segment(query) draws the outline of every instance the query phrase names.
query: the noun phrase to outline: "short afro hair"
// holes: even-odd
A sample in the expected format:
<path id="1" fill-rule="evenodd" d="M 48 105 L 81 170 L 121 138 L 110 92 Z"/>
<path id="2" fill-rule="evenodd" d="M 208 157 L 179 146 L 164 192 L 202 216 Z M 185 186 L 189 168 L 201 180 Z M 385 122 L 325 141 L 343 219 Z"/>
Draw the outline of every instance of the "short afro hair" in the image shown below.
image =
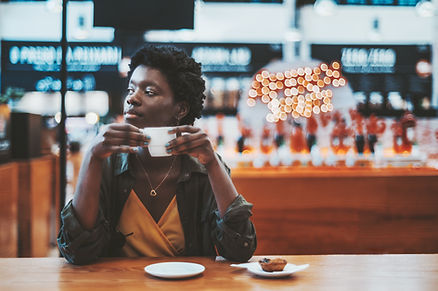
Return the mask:
<path id="1" fill-rule="evenodd" d="M 205 82 L 202 77 L 201 64 L 196 62 L 193 58 L 190 57 L 182 50 L 172 46 L 164 46 L 146 45 L 138 50 L 131 59 L 130 68 L 128 76 L 130 78 L 134 70 L 141 65 L 147 66 L 158 70 L 166 77 L 174 96 L 176 102 L 184 101 L 188 103 L 189 107 L 189 112 L 180 122 L 180 124 L 193 124 L 196 118 L 200 118 L 203 107 L 203 103 L 205 98 Z"/>

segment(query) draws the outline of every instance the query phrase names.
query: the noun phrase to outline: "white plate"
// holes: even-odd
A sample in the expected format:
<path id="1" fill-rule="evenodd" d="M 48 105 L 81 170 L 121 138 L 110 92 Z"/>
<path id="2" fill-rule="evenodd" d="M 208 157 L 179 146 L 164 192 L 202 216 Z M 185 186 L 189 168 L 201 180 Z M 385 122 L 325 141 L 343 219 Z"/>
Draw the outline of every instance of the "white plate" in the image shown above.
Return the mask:
<path id="1" fill-rule="evenodd" d="M 153 276 L 164 278 L 173 278 L 171 279 L 180 278 L 185 278 L 195 276 L 200 274 L 204 272 L 205 268 L 204 266 L 199 264 L 186 262 L 165 262 L 159 263 L 149 265 L 144 268 L 145 272 Z"/>
<path id="2" fill-rule="evenodd" d="M 248 264 L 247 268 L 249 272 L 256 275 L 266 277 L 282 277 L 289 276 L 294 273 L 305 269 L 309 267 L 309 264 L 301 265 L 296 265 L 289 263 L 286 265 L 282 271 L 278 271 L 270 272 L 264 271 L 258 262 L 254 263 Z"/>

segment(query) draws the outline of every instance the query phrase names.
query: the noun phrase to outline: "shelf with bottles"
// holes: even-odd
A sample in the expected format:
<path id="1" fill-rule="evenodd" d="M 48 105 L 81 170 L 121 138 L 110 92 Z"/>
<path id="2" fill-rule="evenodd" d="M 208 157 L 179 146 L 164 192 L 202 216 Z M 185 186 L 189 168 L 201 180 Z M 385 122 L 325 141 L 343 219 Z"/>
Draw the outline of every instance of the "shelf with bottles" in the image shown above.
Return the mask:
<path id="1" fill-rule="evenodd" d="M 372 168 L 401 167 L 429 167 L 438 168 L 438 118 L 420 118 L 407 111 L 400 118 L 384 117 L 379 117 L 373 114 L 365 116 L 355 109 L 345 113 L 338 111 L 289 120 L 272 123 L 267 122 L 260 124 L 247 124 L 237 116 L 228 116 L 220 115 L 207 117 L 200 126 L 209 134 L 218 152 L 231 168 L 278 168 L 301 167 L 353 167 Z"/>
<path id="2" fill-rule="evenodd" d="M 395 117 L 400 118 L 404 113 L 407 110 L 411 111 L 416 117 L 438 117 L 438 110 L 432 107 L 430 97 L 419 94 L 420 95 L 409 93 L 403 93 L 394 91 L 384 92 L 372 91 L 374 92 L 354 91 L 354 97 L 357 103 L 358 110 L 362 115 L 367 116 L 373 114 L 382 117 Z"/>

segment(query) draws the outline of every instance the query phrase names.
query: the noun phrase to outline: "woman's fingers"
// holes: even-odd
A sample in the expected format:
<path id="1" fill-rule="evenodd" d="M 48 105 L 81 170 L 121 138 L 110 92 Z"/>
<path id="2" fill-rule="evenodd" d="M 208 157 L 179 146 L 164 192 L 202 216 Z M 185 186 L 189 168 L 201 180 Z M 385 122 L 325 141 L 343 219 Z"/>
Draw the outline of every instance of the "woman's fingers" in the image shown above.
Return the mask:
<path id="1" fill-rule="evenodd" d="M 123 126 L 117 125 L 118 126 L 113 125 L 109 127 L 103 132 L 103 136 L 105 137 L 112 138 L 110 137 L 122 138 L 128 140 L 141 140 L 145 141 L 146 140 L 146 136 L 137 128 L 129 124 L 127 124 Z"/>
<path id="2" fill-rule="evenodd" d="M 178 136 L 174 139 L 170 141 L 168 146 L 167 147 L 172 149 L 173 148 L 178 147 L 184 144 L 190 143 L 200 139 L 208 139 L 208 136 L 203 132 L 197 132 L 199 133 L 190 134 L 186 134 L 179 136 Z"/>
<path id="3" fill-rule="evenodd" d="M 172 153 L 176 155 L 181 154 L 189 154 L 193 152 L 197 152 L 204 151 L 203 145 L 204 146 L 207 142 L 208 141 L 198 140 L 196 141 L 188 144 L 184 144 L 176 148 L 170 149 L 169 148 L 170 152 L 168 153 Z"/>
<path id="4" fill-rule="evenodd" d="M 146 141 L 146 136 L 142 133 L 127 131 L 126 131 L 111 130 L 107 131 L 102 135 L 106 138 L 118 138 L 126 140 L 133 140 L 142 141 Z"/>
<path id="5" fill-rule="evenodd" d="M 127 140 L 123 138 L 107 138 L 102 141 L 103 145 L 108 146 L 120 146 L 124 145 L 131 146 L 144 146 L 145 142 L 145 141 L 134 139 Z"/>
<path id="6" fill-rule="evenodd" d="M 106 128 L 102 134 L 103 138 L 104 144 L 114 145 L 118 145 L 143 146 L 144 144 L 149 142 L 150 138 L 144 135 L 141 130 L 129 124 L 112 124 Z"/>
<path id="7" fill-rule="evenodd" d="M 168 146 L 168 152 L 174 155 L 178 155 L 187 154 L 197 158 L 200 163 L 206 165 L 213 160 L 215 155 L 211 142 L 208 138 L 204 138 L 204 134 L 199 134 L 197 138 L 186 138 L 184 143 L 181 143 L 170 148 Z M 180 139 L 184 137 L 183 135 Z M 198 137 L 201 136 L 201 138 Z M 186 135 L 189 136 L 191 135 Z"/>
<path id="8" fill-rule="evenodd" d="M 202 150 L 206 150 L 212 148 L 211 143 L 207 135 L 203 132 L 199 132 L 194 134 L 189 134 L 183 135 L 171 141 L 167 147 L 167 151 L 177 154 L 185 153 L 188 151 L 192 151 L 196 149 Z"/>
<path id="9" fill-rule="evenodd" d="M 138 146 L 145 146 L 149 142 L 150 138 L 145 136 L 140 129 L 130 124 L 124 124 L 114 123 L 105 126 L 100 130 L 99 134 L 96 138 L 93 147 L 93 154 L 100 158 L 104 158 L 114 153 L 131 153 L 135 152 Z"/>
<path id="10" fill-rule="evenodd" d="M 183 132 L 190 133 L 196 133 L 200 131 L 200 128 L 189 125 L 181 125 L 183 126 L 178 126 L 169 131 L 169 133 L 176 133 L 177 136 L 181 136 Z"/>

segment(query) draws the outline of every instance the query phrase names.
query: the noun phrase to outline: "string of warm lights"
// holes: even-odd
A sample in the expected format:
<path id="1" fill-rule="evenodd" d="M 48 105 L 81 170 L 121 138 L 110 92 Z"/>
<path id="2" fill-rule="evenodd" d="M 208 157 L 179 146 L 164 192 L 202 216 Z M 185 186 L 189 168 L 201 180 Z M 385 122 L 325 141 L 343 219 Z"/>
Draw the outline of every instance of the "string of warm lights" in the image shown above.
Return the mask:
<path id="1" fill-rule="evenodd" d="M 309 118 L 313 114 L 318 114 L 322 112 L 328 112 L 333 110 L 333 105 L 331 101 L 333 94 L 332 90 L 326 88 L 330 86 L 337 87 L 341 87 L 346 85 L 346 79 L 341 76 L 341 67 L 339 62 L 334 62 L 330 65 L 323 63 L 313 69 L 309 67 L 302 67 L 281 72 L 275 73 L 271 73 L 267 70 L 263 70 L 255 76 L 248 94 L 247 104 L 251 107 L 255 106 L 258 98 L 266 104 L 270 111 L 265 118 L 269 122 L 276 122 L 287 119 L 288 115 L 297 118 L 301 116 Z"/>

